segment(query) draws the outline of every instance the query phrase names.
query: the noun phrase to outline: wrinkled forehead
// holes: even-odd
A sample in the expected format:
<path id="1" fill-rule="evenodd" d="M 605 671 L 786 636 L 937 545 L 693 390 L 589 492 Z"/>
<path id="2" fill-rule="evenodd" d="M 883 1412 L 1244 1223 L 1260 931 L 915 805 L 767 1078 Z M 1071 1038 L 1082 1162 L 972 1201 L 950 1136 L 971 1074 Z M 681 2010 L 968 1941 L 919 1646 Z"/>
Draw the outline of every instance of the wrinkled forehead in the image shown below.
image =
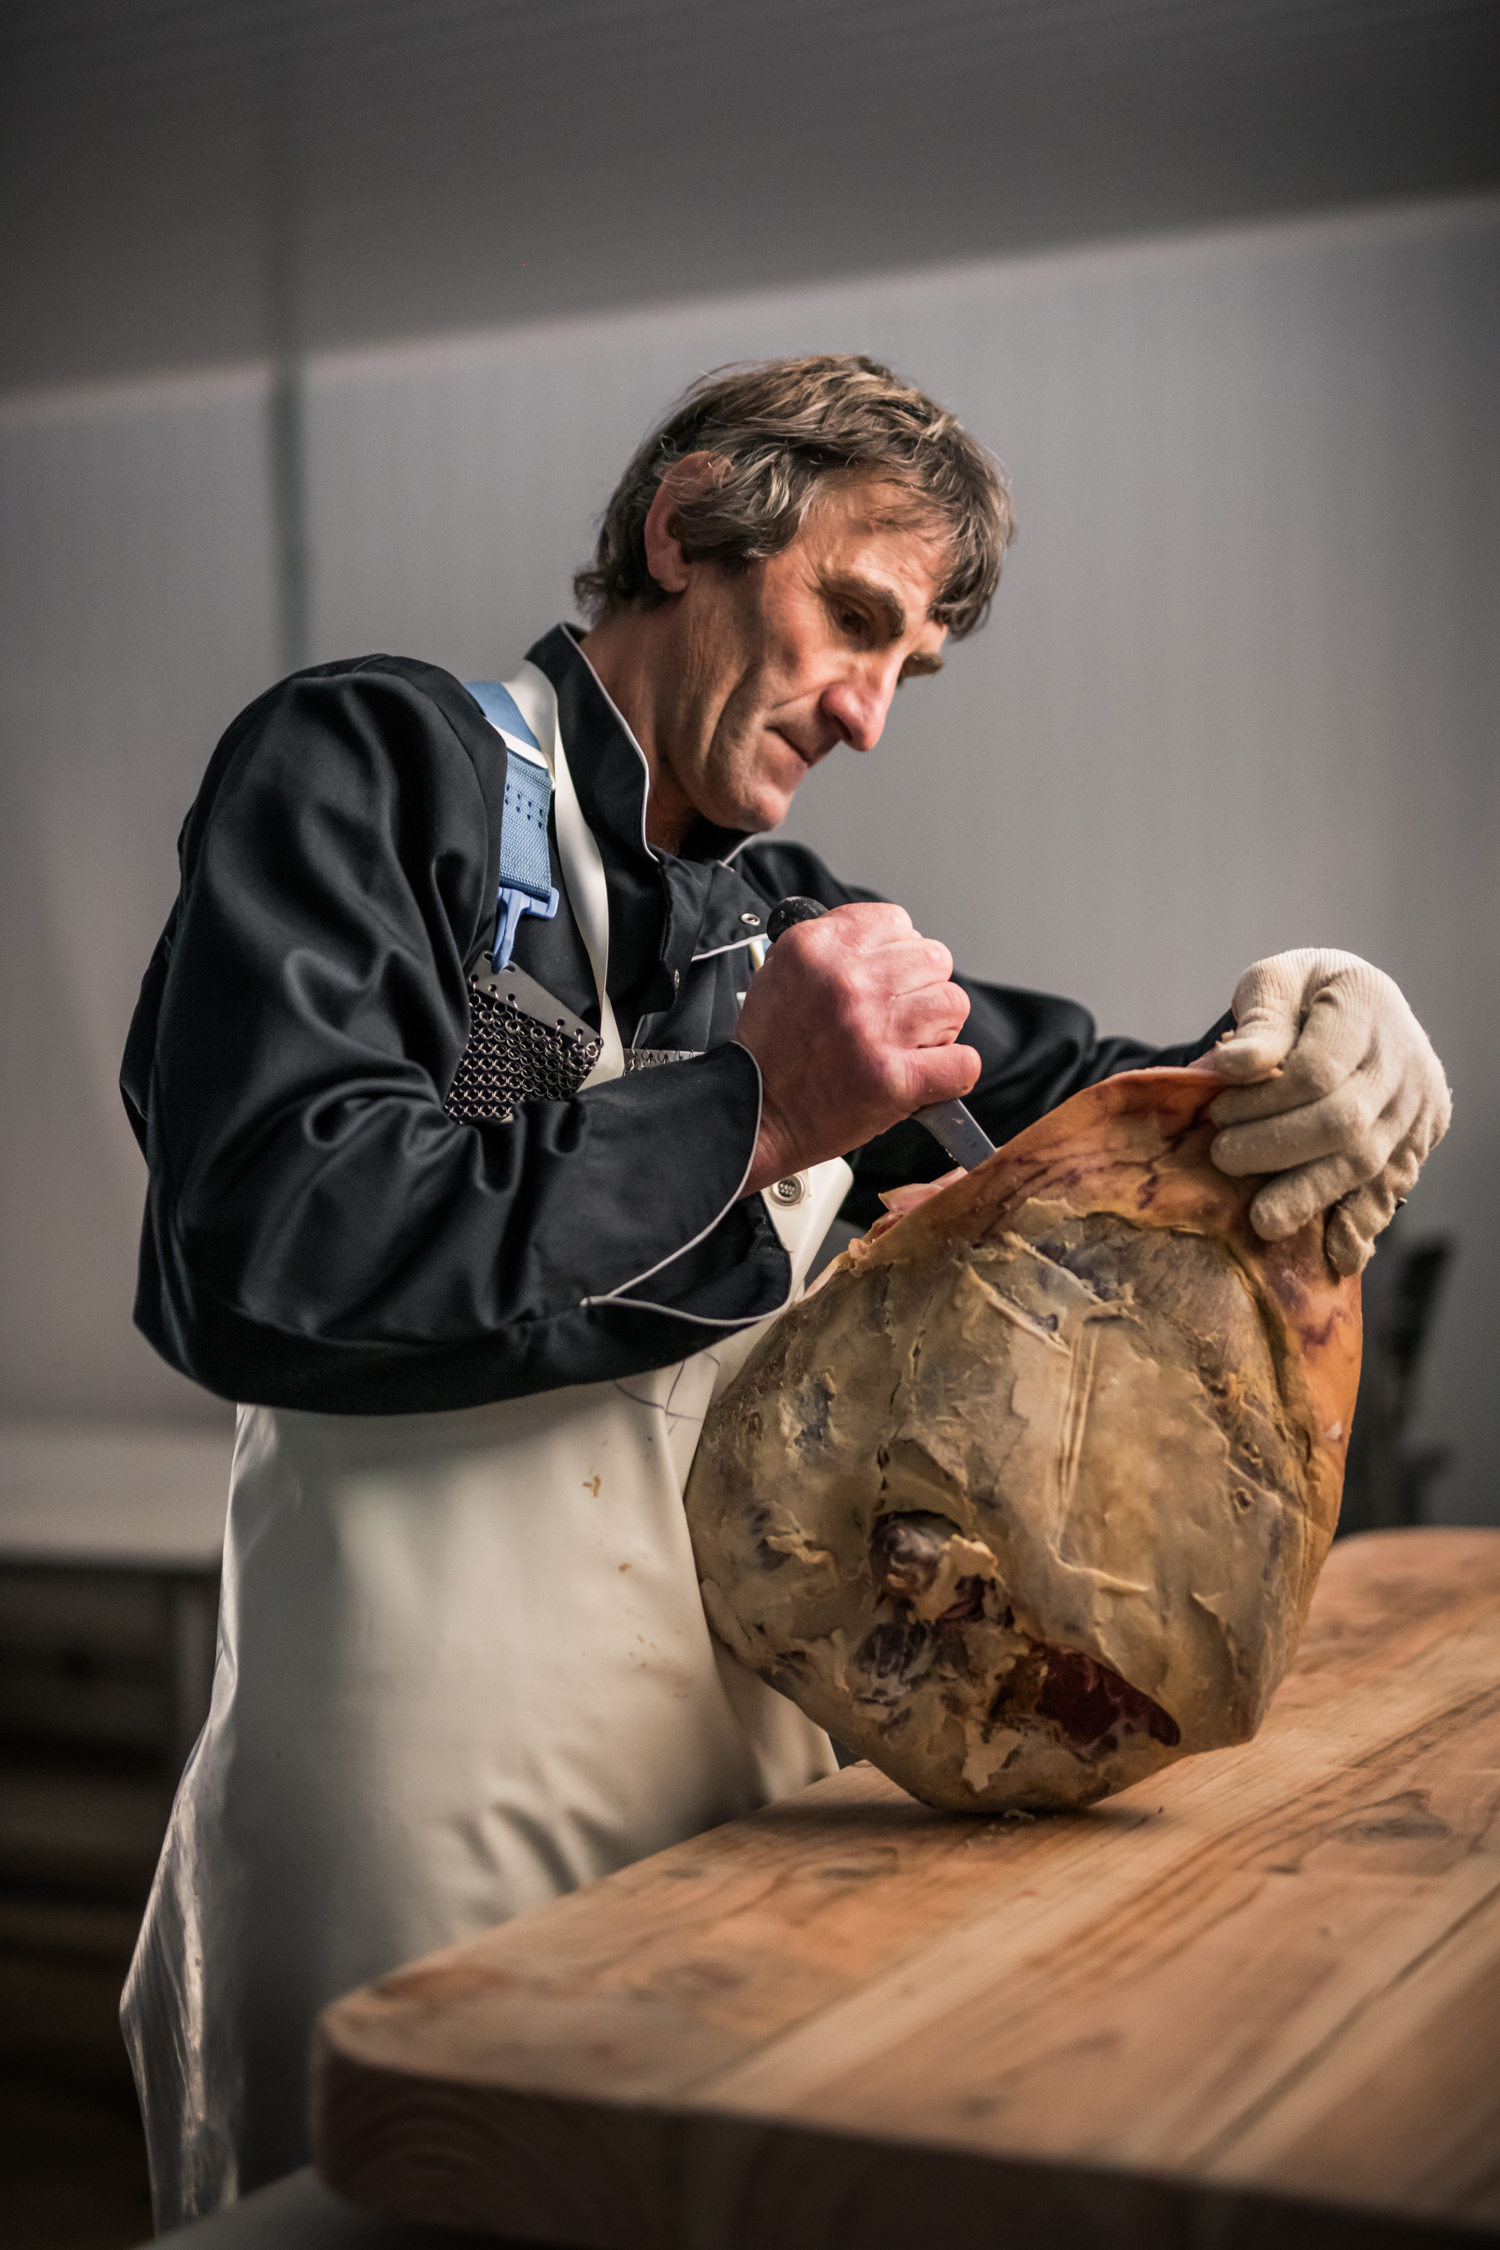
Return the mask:
<path id="1" fill-rule="evenodd" d="M 893 577 L 904 585 L 913 618 L 927 618 L 940 598 L 952 560 L 951 534 L 930 501 L 909 485 L 886 475 L 859 470 L 834 471 L 818 485 L 793 545 L 825 567 L 863 568 Z"/>

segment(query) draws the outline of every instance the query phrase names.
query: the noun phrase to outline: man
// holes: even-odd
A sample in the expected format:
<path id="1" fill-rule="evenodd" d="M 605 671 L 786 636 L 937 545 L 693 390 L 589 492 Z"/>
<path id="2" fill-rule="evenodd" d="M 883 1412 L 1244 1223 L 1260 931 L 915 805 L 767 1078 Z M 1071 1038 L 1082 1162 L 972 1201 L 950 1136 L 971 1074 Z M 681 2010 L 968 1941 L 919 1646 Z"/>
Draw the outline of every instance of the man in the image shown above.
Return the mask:
<path id="1" fill-rule="evenodd" d="M 159 2223 L 213 2206 L 301 2160 L 309 2022 L 333 1993 L 827 1771 L 827 1741 L 713 1645 L 704 1626 L 678 1501 L 702 1415 L 753 1325 L 788 1301 L 834 1208 L 868 1220 L 883 1189 L 945 1168 L 911 1112 L 962 1095 L 997 1141 L 1101 1075 L 1219 1049 L 1218 1162 L 1269 1177 L 1252 1215 L 1274 1237 L 1325 1211 L 1328 1255 L 1354 1271 L 1448 1120 L 1442 1071 L 1394 984 L 1348 954 L 1289 953 L 1248 970 L 1229 1016 L 1178 1049 L 1104 1040 L 1074 1004 L 954 978 L 947 950 L 795 845 L 757 842 L 832 748 L 874 749 L 897 686 L 938 671 L 944 643 L 983 622 L 1010 527 L 1005 493 L 986 454 L 932 401 L 867 360 L 827 357 L 736 370 L 696 386 L 625 471 L 578 589 L 593 629 L 550 632 L 504 689 L 389 657 L 316 668 L 274 688 L 224 736 L 181 837 L 182 893 L 144 984 L 123 1081 L 151 1174 L 137 1319 L 172 1363 L 240 1404 L 214 1710 L 182 1784 L 123 2011 L 149 2131 Z M 836 910 L 764 948 L 770 907 L 793 892 Z"/>

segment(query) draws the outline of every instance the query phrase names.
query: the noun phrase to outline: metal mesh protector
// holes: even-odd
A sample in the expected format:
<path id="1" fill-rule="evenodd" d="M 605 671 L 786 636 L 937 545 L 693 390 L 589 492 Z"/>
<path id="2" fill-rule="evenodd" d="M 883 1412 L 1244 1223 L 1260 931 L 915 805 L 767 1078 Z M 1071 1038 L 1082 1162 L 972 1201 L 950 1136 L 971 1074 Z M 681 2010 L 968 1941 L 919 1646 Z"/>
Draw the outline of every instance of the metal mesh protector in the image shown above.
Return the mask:
<path id="1" fill-rule="evenodd" d="M 443 1107 L 460 1122 L 509 1120 L 517 1104 L 532 1099 L 567 1099 L 578 1091 L 601 1054 L 602 1040 L 549 1025 L 471 979 L 469 986 L 470 1036 Z"/>
<path id="2" fill-rule="evenodd" d="M 469 985 L 471 1033 L 443 1107 L 458 1121 L 508 1121 L 519 1103 L 533 1099 L 568 1099 L 579 1090 L 603 1051 L 600 1037 L 549 1024 L 472 979 Z M 627 1072 L 692 1058 L 696 1050 L 631 1049 L 622 1057 Z"/>

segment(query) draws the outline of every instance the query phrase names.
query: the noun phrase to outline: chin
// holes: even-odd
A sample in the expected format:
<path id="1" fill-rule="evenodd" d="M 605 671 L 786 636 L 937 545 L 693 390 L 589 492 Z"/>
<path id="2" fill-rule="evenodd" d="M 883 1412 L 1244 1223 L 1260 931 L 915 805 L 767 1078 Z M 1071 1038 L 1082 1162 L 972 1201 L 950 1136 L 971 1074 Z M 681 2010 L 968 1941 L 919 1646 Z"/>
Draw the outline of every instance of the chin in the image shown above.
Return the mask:
<path id="1" fill-rule="evenodd" d="M 770 791 L 763 789 L 750 799 L 710 808 L 707 816 L 719 825 L 758 835 L 776 828 L 788 815 L 794 793 L 791 789 Z"/>
<path id="2" fill-rule="evenodd" d="M 813 763 L 806 759 L 781 736 L 768 736 L 762 755 L 745 774 L 746 797 L 742 808 L 730 823 L 758 834 L 774 829 L 786 819 L 797 790 L 813 770 Z"/>

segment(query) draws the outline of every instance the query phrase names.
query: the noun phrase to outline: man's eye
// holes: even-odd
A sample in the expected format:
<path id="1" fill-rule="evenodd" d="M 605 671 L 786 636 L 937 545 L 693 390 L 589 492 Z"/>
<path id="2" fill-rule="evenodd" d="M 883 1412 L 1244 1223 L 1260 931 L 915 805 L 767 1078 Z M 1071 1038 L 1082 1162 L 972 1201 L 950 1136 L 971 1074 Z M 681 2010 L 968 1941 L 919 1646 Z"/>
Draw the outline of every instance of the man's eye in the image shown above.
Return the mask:
<path id="1" fill-rule="evenodd" d="M 843 608 L 838 613 L 838 619 L 841 629 L 855 636 L 863 636 L 866 631 L 866 621 L 863 613 L 853 609 Z"/>

